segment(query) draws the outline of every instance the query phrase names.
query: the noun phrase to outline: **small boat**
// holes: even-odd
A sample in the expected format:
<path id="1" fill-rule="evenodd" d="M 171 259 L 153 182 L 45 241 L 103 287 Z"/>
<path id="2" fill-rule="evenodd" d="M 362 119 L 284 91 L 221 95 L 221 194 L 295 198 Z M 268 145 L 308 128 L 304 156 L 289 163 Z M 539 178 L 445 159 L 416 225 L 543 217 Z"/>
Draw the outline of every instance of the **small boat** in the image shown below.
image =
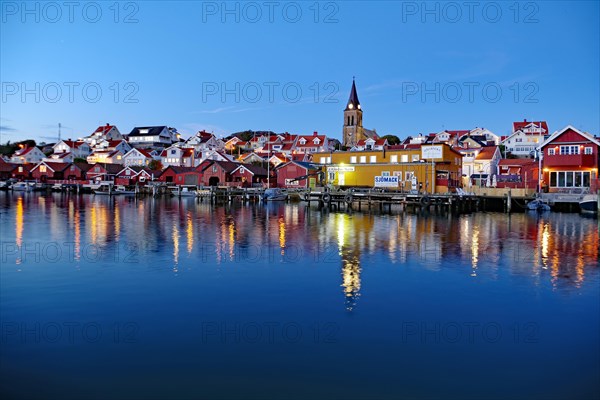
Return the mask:
<path id="1" fill-rule="evenodd" d="M 5 191 L 7 191 L 9 188 L 9 182 L 5 181 L 0 181 L 0 190 Z"/>
<path id="2" fill-rule="evenodd" d="M 114 195 L 135 195 L 135 191 L 133 190 L 127 190 L 125 186 L 119 185 L 118 185 L 112 193 Z"/>
<path id="3" fill-rule="evenodd" d="M 62 184 L 57 183 L 52 186 L 51 189 L 54 192 L 62 192 L 63 190 L 64 189 Z"/>
<path id="4" fill-rule="evenodd" d="M 263 195 L 263 200 L 266 201 L 284 201 L 287 199 L 288 195 L 286 191 L 280 188 L 270 188 L 266 189 Z"/>
<path id="5" fill-rule="evenodd" d="M 594 194 L 586 194 L 588 195 L 584 195 L 579 203 L 582 212 L 585 213 L 595 214 L 598 213 L 598 195 Z"/>
<path id="6" fill-rule="evenodd" d="M 535 199 L 527 204 L 527 209 L 531 211 L 537 211 L 541 212 L 546 211 L 550 211 L 550 206 L 542 201 L 541 199 Z"/>
<path id="7" fill-rule="evenodd" d="M 14 184 L 11 187 L 13 191 L 20 191 L 29 192 L 33 191 L 35 185 L 34 183 L 22 182 L 18 182 Z"/>
<path id="8" fill-rule="evenodd" d="M 177 191 L 173 191 L 172 193 L 174 196 L 185 197 L 197 197 L 197 191 L 195 188 L 189 187 L 179 187 Z"/>
<path id="9" fill-rule="evenodd" d="M 135 191 L 127 190 L 124 185 L 123 187 L 122 185 L 117 186 L 113 189 L 111 186 L 107 185 L 102 185 L 96 190 L 94 190 L 94 193 L 98 195 L 135 195 Z"/>

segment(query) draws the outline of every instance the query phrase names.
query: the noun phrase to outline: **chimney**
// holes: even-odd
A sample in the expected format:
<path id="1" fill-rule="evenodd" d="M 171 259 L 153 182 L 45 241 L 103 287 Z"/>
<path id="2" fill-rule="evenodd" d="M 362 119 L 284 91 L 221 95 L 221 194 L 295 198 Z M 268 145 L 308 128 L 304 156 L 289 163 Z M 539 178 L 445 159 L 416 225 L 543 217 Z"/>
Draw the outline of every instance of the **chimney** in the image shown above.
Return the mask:
<path id="1" fill-rule="evenodd" d="M 523 122 L 527 122 L 527 118 L 526 120 L 525 118 Z"/>
<path id="2" fill-rule="evenodd" d="M 313 133 L 313 136 L 317 136 L 318 134 L 317 130 L 316 132 L 315 130 Z"/>
<path id="3" fill-rule="evenodd" d="M 107 128 L 109 126 L 111 125 L 108 123 L 106 123 Z"/>

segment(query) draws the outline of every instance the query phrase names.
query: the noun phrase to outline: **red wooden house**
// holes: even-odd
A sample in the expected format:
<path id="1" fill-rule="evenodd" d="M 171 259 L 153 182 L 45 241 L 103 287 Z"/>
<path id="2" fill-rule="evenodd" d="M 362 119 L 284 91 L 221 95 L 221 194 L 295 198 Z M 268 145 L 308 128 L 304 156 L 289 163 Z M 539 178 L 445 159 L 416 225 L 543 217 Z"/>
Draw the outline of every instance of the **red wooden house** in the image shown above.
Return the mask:
<path id="1" fill-rule="evenodd" d="M 236 186 L 237 184 L 233 182 L 232 172 L 236 170 L 240 164 L 234 162 L 211 160 L 206 160 L 196 168 L 202 172 L 202 181 L 205 186 Z"/>
<path id="2" fill-rule="evenodd" d="M 231 179 L 236 186 L 247 187 L 266 182 L 268 174 L 268 171 L 263 167 L 251 164 L 237 164 L 237 166 L 230 174 Z"/>
<path id="3" fill-rule="evenodd" d="M 136 166 L 129 166 L 122 169 L 115 177 L 115 185 L 123 185 L 130 186 L 137 185 L 144 186 L 147 182 L 152 180 L 153 172 L 149 169 L 144 167 Z"/>
<path id="4" fill-rule="evenodd" d="M 277 187 L 298 188 L 303 188 L 314 187 L 319 179 L 317 174 L 322 168 L 313 163 L 295 161 L 291 161 L 280 165 L 276 168 L 277 178 Z M 313 175 L 297 181 L 296 178 L 307 176 L 308 175 Z"/>
<path id="5" fill-rule="evenodd" d="M 551 135 L 540 147 L 543 153 L 542 167 L 543 171 L 543 178 L 542 187 L 546 188 L 551 192 L 582 190 L 595 193 L 598 189 L 598 171 L 600 155 L 600 140 L 587 132 L 583 132 L 569 125 Z"/>
<path id="6" fill-rule="evenodd" d="M 66 163 L 62 163 L 50 162 L 42 161 L 33 167 L 31 171 L 31 177 L 37 181 L 41 182 L 45 182 L 60 181 L 64 180 L 67 175 L 68 169 L 71 164 Z"/>
<path id="7" fill-rule="evenodd" d="M 3 160 L 0 157 L 0 180 L 7 180 L 11 178 L 13 178 L 13 174 L 16 169 L 17 169 L 18 165 L 13 163 L 8 163 Z"/>
<path id="8" fill-rule="evenodd" d="M 539 178 L 539 162 L 532 159 L 501 159 L 498 164 L 497 187 L 500 188 L 518 188 L 537 189 Z"/>
<path id="9" fill-rule="evenodd" d="M 90 169 L 86 173 L 86 179 L 90 180 L 99 181 L 114 181 L 115 177 L 123 168 L 123 166 L 119 164 L 113 164 L 97 163 L 92 165 Z"/>
<path id="10" fill-rule="evenodd" d="M 199 167 L 187 167 L 169 166 L 164 170 L 158 178 L 159 181 L 167 183 L 171 183 L 179 185 L 202 185 L 202 173 L 199 169 Z"/>

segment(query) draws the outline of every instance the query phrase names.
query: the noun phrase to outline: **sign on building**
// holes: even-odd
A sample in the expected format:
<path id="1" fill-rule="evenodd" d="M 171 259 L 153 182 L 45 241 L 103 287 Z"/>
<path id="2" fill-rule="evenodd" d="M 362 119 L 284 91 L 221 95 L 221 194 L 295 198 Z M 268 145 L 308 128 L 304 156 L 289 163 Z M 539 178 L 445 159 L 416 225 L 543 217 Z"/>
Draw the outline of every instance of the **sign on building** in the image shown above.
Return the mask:
<path id="1" fill-rule="evenodd" d="M 375 176 L 374 181 L 374 186 L 377 187 L 392 187 L 397 188 L 399 185 L 399 177 L 397 176 Z"/>
<path id="2" fill-rule="evenodd" d="M 421 147 L 422 151 L 422 159 L 442 159 L 443 157 L 443 146 L 438 145 L 436 146 L 423 146 Z"/>
<path id="3" fill-rule="evenodd" d="M 327 171 L 330 172 L 353 172 L 355 171 L 355 167 L 351 166 L 329 166 L 331 167 L 327 167 Z"/>

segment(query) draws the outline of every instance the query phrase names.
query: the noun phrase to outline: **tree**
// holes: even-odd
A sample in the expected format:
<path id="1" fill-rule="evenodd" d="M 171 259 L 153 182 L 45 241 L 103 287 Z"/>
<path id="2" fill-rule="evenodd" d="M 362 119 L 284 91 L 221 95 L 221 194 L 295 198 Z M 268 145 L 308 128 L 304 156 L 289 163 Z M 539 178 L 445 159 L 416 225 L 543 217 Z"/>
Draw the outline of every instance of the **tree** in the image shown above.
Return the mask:
<path id="1" fill-rule="evenodd" d="M 87 163 L 87 160 L 85 158 L 77 157 L 75 158 L 74 159 L 74 163 Z"/>
<path id="2" fill-rule="evenodd" d="M 399 137 L 395 135 L 393 135 L 389 134 L 391 135 L 386 135 L 380 138 L 383 139 L 387 139 L 389 145 L 393 145 L 400 144 L 401 141 Z"/>
<path id="3" fill-rule="evenodd" d="M 163 166 L 160 160 L 152 160 L 148 165 L 151 170 L 155 171 L 159 171 L 163 169 Z"/>

